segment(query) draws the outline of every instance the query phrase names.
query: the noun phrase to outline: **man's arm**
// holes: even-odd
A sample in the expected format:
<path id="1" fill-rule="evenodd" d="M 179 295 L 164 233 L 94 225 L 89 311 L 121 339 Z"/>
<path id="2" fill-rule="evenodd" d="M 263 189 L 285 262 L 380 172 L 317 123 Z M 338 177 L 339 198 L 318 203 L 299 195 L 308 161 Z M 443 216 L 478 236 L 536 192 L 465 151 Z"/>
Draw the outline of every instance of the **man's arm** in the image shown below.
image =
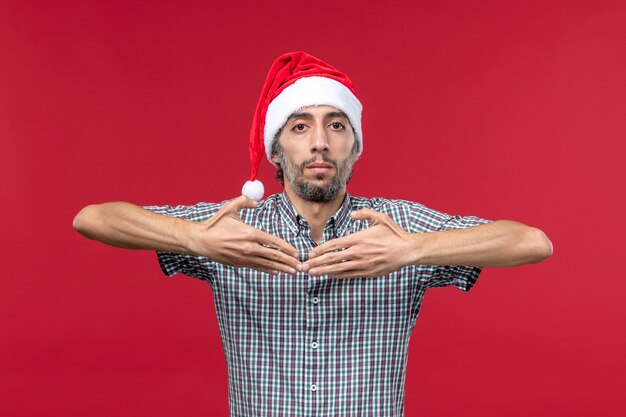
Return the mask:
<path id="1" fill-rule="evenodd" d="M 90 205 L 81 209 L 74 219 L 73 227 L 85 237 L 113 246 L 128 249 L 143 249 L 176 253 L 192 253 L 190 238 L 192 223 L 183 219 L 157 214 L 131 203 L 125 202 L 110 202 L 108 203 Z"/>
<path id="2" fill-rule="evenodd" d="M 272 274 L 276 274 L 280 271 L 293 274 L 299 262 L 299 252 L 291 245 L 279 238 L 243 223 L 237 214 L 237 210 L 256 207 L 257 203 L 241 196 L 226 203 L 216 214 L 206 221 L 197 222 L 161 215 L 130 203 L 122 202 L 114 202 L 87 206 L 78 213 L 73 222 L 74 228 L 84 236 L 113 246 L 129 249 L 144 249 L 202 256 L 221 263 L 238 267 L 248 267 Z"/>
<path id="3" fill-rule="evenodd" d="M 464 229 L 450 230 L 429 233 L 409 234 L 414 244 L 413 257 L 409 264 L 426 265 L 456 265 L 486 267 L 506 267 L 538 263 L 551 256 L 553 249 L 552 244 L 543 231 L 515 221 L 505 220 L 500 220 Z"/>
<path id="4" fill-rule="evenodd" d="M 373 277 L 383 275 L 400 269 L 408 265 L 454 265 L 488 267 L 502 267 L 541 262 L 552 254 L 552 243 L 541 230 L 513 221 L 501 220 L 464 229 L 422 233 L 410 233 L 406 231 L 385 214 L 366 209 L 352 213 L 354 219 L 367 220 L 372 223 L 368 229 L 340 238 L 331 240 L 315 248 L 309 255 L 309 259 L 300 268 L 312 275 L 320 275 L 329 274 L 336 278 L 363 277 Z"/>

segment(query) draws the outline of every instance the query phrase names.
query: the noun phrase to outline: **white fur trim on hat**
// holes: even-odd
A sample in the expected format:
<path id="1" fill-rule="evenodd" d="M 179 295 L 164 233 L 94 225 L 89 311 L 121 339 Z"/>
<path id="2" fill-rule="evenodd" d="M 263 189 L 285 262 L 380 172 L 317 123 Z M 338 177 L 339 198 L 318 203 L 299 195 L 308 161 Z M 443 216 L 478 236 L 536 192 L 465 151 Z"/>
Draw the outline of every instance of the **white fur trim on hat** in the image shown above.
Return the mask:
<path id="1" fill-rule="evenodd" d="M 360 144 L 360 152 L 363 148 L 361 120 L 362 105 L 350 89 L 340 82 L 327 77 L 312 76 L 299 79 L 282 91 L 269 105 L 267 110 L 264 131 L 264 141 L 266 154 L 269 161 L 274 164 L 271 160 L 271 146 L 274 136 L 287 121 L 291 114 L 304 107 L 314 105 L 326 105 L 338 108 L 346 114 L 356 133 L 357 139 Z"/>

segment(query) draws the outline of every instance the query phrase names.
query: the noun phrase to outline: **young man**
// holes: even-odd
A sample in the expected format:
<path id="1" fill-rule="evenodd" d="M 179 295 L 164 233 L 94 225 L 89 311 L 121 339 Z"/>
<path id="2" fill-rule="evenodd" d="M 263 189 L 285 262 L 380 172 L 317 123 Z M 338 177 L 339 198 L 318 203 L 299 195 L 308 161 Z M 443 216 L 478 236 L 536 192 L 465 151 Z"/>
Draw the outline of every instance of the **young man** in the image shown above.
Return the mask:
<path id="1" fill-rule="evenodd" d="M 207 281 L 213 291 L 229 376 L 229 401 L 232 416 L 402 416 L 403 410 L 405 369 L 410 335 L 426 289 L 451 285 L 466 291 L 474 285 L 482 267 L 510 266 L 540 262 L 552 254 L 552 245 L 542 231 L 513 221 L 491 221 L 471 216 L 451 216 L 412 202 L 351 196 L 345 191 L 354 163 L 362 151 L 361 107 L 348 77 L 327 64 L 303 52 L 281 55 L 270 69 L 255 115 L 249 143 L 253 175 L 242 191 L 259 202 L 244 196 L 222 203 L 202 203 L 192 206 L 140 206 L 119 202 L 87 206 L 75 217 L 74 226 L 83 235 L 117 247 L 155 250 L 165 275 L 180 273 Z M 263 154 L 276 166 L 285 191 L 262 200 L 262 186 L 254 179 Z"/>

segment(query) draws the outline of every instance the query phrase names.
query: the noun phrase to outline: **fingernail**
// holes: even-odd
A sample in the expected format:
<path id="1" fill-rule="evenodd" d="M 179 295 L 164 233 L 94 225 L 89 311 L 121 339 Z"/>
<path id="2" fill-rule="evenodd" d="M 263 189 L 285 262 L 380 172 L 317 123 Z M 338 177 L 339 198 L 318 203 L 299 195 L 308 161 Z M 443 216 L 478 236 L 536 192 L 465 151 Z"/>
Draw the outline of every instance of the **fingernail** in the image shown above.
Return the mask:
<path id="1" fill-rule="evenodd" d="M 309 275 L 317 275 L 318 269 L 316 268 L 314 268 L 309 271 Z"/>
<path id="2" fill-rule="evenodd" d="M 293 256 L 296 258 L 299 258 L 299 252 L 293 252 Z"/>
<path id="3" fill-rule="evenodd" d="M 309 258 L 312 258 L 316 256 L 315 252 L 310 252 L 309 254 Z"/>
<path id="4" fill-rule="evenodd" d="M 292 268 L 290 268 L 289 271 L 290 274 L 296 274 L 296 270 Z"/>
<path id="5" fill-rule="evenodd" d="M 273 270 L 272 273 L 272 275 L 278 275 L 279 273 L 279 271 L 275 270 Z"/>
<path id="6" fill-rule="evenodd" d="M 311 267 L 309 265 L 305 263 L 306 264 L 302 264 L 302 271 L 306 271 L 305 272 Z"/>

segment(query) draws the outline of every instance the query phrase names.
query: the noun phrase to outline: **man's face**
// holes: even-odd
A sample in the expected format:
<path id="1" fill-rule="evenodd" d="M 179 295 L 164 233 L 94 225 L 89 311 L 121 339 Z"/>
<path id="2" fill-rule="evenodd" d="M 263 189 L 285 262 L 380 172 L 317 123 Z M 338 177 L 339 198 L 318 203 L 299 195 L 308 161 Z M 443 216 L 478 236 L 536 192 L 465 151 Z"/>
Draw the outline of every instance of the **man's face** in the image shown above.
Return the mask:
<path id="1" fill-rule="evenodd" d="M 304 200 L 316 202 L 328 202 L 334 200 L 345 187 L 351 176 L 353 164 L 357 158 L 357 154 L 353 148 L 356 144 L 353 129 L 344 113 L 330 106 L 308 106 L 293 114 L 283 127 L 278 138 L 278 153 L 271 156 L 273 161 L 280 164 L 283 170 L 285 186 L 293 191 Z"/>

